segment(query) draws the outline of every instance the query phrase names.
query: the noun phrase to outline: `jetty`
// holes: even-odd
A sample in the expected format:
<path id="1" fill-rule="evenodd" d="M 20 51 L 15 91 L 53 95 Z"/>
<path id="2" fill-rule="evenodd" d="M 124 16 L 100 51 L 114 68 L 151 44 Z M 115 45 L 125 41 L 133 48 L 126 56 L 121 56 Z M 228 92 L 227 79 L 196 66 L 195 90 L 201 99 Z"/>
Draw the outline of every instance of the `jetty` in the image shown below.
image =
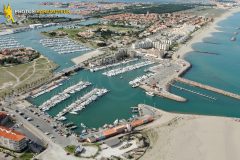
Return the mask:
<path id="1" fill-rule="evenodd" d="M 240 95 L 226 91 L 216 88 L 213 87 L 208 85 L 203 84 L 193 81 L 183 78 L 179 77 L 177 77 L 176 79 L 175 77 L 175 81 L 176 81 L 187 84 L 193 86 L 201 88 L 207 90 L 226 96 L 240 100 Z"/>
<path id="2" fill-rule="evenodd" d="M 200 93 L 189 89 L 187 89 L 183 87 L 178 86 L 173 84 L 169 84 L 172 86 L 180 90 L 182 90 L 195 94 L 203 97 L 208 98 L 212 100 L 216 100 L 216 98 L 211 96 L 209 96 L 205 94 Z"/>
<path id="3" fill-rule="evenodd" d="M 101 89 L 95 88 L 89 92 L 88 93 L 84 95 L 76 101 L 71 104 L 56 115 L 55 119 L 60 120 L 61 120 L 65 119 L 64 115 L 68 113 L 77 114 L 78 114 L 77 112 L 82 110 L 85 109 L 86 106 L 95 101 L 99 98 L 104 95 L 108 92 L 110 92 L 106 89 Z"/>
<path id="4" fill-rule="evenodd" d="M 218 53 L 205 51 L 194 50 L 194 52 L 206 54 L 215 55 L 221 55 Z"/>
<path id="5" fill-rule="evenodd" d="M 206 41 L 207 40 L 203 41 L 203 43 L 213 44 L 218 45 L 222 44 L 218 42 Z"/>
<path id="6" fill-rule="evenodd" d="M 139 87 L 149 92 L 155 93 L 153 94 L 155 95 L 166 98 L 176 101 L 181 102 L 185 102 L 188 100 L 180 96 L 178 96 L 167 91 L 163 90 L 159 91 L 155 89 L 153 89 L 153 88 L 149 86 L 144 84 L 145 85 L 140 85 Z"/>

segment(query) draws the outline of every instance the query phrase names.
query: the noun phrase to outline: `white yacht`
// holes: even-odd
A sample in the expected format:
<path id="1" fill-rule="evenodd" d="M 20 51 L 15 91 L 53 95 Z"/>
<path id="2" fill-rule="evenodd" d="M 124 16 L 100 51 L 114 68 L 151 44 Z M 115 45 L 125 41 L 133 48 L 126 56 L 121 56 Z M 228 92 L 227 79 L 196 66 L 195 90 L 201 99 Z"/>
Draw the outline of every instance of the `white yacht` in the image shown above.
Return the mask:
<path id="1" fill-rule="evenodd" d="M 154 95 L 154 93 L 152 92 L 146 92 L 147 95 L 153 97 Z"/>

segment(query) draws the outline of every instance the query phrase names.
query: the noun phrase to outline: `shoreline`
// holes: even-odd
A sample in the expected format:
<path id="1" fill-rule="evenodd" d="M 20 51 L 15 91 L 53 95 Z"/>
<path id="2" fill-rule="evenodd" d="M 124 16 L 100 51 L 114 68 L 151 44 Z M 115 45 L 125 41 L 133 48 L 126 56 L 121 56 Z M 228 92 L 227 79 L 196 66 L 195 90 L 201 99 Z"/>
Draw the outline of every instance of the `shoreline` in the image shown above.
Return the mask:
<path id="1" fill-rule="evenodd" d="M 236 143 L 238 139 L 238 135 L 240 132 L 239 119 L 228 117 L 200 115 L 177 113 L 168 112 L 148 105 L 143 106 L 153 111 L 156 115 L 156 119 L 151 123 L 138 129 L 142 130 L 142 132 L 146 134 L 150 141 L 150 147 L 146 152 L 140 159 L 146 159 L 150 160 L 159 159 L 171 160 L 176 159 L 194 159 L 198 160 L 207 159 L 217 159 L 221 160 L 230 159 L 237 159 L 240 155 L 237 150 L 240 146 L 239 143 Z M 227 148 L 231 148 L 231 150 L 225 149 Z"/>
<path id="2" fill-rule="evenodd" d="M 178 57 L 185 60 L 186 55 L 193 51 L 192 45 L 196 43 L 203 42 L 203 39 L 208 37 L 211 36 L 212 33 L 220 31 L 217 29 L 218 25 L 217 24 L 222 21 L 227 19 L 229 17 L 238 12 L 240 12 L 240 7 L 236 8 L 234 8 L 226 10 L 223 14 L 215 18 L 213 22 L 210 23 L 205 26 L 204 26 L 195 32 L 193 33 L 192 38 L 186 44 L 179 47 L 179 48 L 174 55 L 176 56 L 174 58 Z"/>

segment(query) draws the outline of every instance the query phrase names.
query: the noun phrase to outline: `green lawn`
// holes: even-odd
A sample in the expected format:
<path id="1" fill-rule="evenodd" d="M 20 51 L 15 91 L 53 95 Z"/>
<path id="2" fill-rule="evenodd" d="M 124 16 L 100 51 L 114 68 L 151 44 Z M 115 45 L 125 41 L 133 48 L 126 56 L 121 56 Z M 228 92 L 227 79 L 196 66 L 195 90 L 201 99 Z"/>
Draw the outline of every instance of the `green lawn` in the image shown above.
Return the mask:
<path id="1" fill-rule="evenodd" d="M 20 156 L 17 158 L 12 159 L 14 160 L 31 160 L 33 158 L 34 154 L 34 153 L 27 151 L 25 152 Z"/>
<path id="2" fill-rule="evenodd" d="M 74 154 L 76 147 L 75 145 L 68 145 L 70 146 L 66 146 L 65 149 L 66 151 L 72 154 Z"/>
<path id="3" fill-rule="evenodd" d="M 4 83 L 11 82 L 15 82 L 16 80 L 13 76 L 8 73 L 5 68 L 0 68 L 0 84 L 2 85 Z"/>
<path id="4" fill-rule="evenodd" d="M 36 82 L 40 79 L 46 79 L 52 76 L 52 70 L 57 67 L 57 65 L 51 61 L 50 61 L 45 57 L 41 57 L 37 59 L 36 58 L 35 62 L 33 61 L 29 63 L 11 66 L 9 67 L 0 67 L 0 87 L 4 87 L 5 85 L 5 88 L 0 90 L 0 96 L 4 95 L 6 93 L 12 92 L 12 90 L 25 89 L 25 87 Z M 10 81 L 13 85 L 11 86 L 6 86 Z M 19 82 L 17 82 L 17 77 L 19 80 Z M 34 67 L 35 68 L 35 72 L 34 69 Z M 35 63 L 35 67 L 34 66 Z"/>

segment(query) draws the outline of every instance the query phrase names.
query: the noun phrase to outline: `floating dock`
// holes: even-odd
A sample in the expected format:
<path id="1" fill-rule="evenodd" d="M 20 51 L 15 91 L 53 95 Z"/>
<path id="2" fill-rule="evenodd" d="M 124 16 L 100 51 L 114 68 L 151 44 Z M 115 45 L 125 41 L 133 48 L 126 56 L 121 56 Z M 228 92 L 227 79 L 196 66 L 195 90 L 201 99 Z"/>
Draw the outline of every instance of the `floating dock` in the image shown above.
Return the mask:
<path id="1" fill-rule="evenodd" d="M 226 91 L 216 88 L 206 85 L 193 81 L 179 77 L 175 78 L 175 80 L 176 81 L 187 84 L 193 86 L 201 88 L 207 90 L 226 96 L 240 100 L 240 95 Z"/>

